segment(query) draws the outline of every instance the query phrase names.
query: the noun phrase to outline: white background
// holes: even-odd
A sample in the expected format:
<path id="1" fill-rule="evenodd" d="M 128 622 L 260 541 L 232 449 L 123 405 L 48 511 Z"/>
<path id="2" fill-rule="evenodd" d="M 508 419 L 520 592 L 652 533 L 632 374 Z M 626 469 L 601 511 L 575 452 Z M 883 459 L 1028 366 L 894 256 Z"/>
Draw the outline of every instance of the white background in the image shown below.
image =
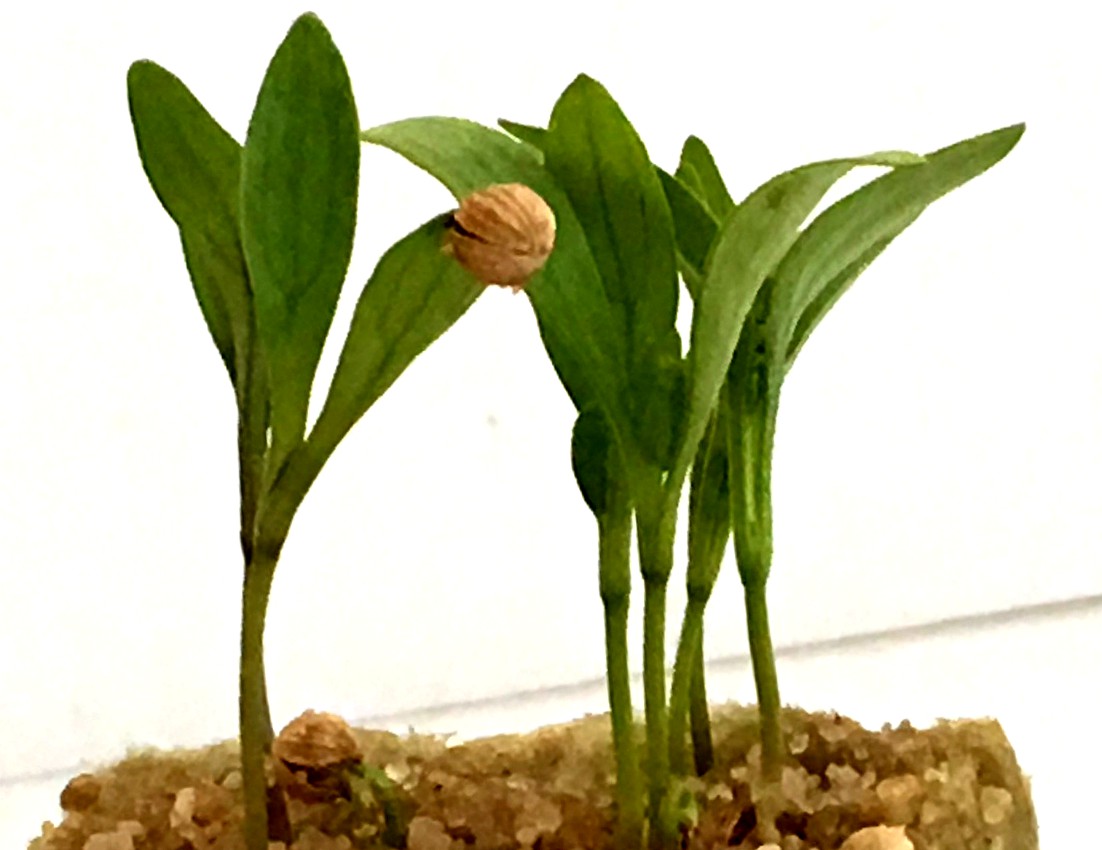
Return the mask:
<path id="1" fill-rule="evenodd" d="M 582 70 L 609 87 L 659 162 L 672 168 L 686 133 L 704 137 L 738 198 L 775 172 L 816 159 L 896 147 L 924 151 L 1024 119 L 1028 132 L 1004 163 L 936 205 L 874 264 L 814 335 L 784 389 L 775 468 L 776 557 L 770 597 L 775 639 L 785 646 L 1101 594 L 1102 362 L 1096 331 L 1102 308 L 1098 269 L 1100 61 L 1085 5 L 954 3 L 712 4 L 687 0 L 661 7 L 597 1 L 536 5 L 471 1 L 409 4 L 315 3 L 349 64 L 363 127 L 423 113 L 544 123 L 557 94 Z M 150 57 L 180 76 L 233 135 L 242 138 L 264 67 L 301 5 L 108 3 L 64 7 L 22 5 L 0 32 L 2 210 L 0 356 L 0 829 L 15 847 L 55 813 L 52 799 L 77 763 L 118 757 L 129 744 L 197 744 L 234 734 L 239 580 L 233 404 L 228 381 L 194 303 L 174 228 L 143 178 L 129 124 L 124 77 L 130 61 Z M 367 414 L 323 473 L 297 517 L 274 586 L 267 635 L 270 693 L 277 725 L 309 706 L 396 722 L 427 717 L 465 729 L 463 711 L 433 715 L 430 708 L 599 678 L 603 665 L 593 522 L 576 491 L 567 460 L 572 410 L 545 359 L 526 298 L 492 291 Z M 1099 617 L 1048 614 L 1014 621 L 1033 636 L 979 637 L 919 641 L 924 662 L 884 649 L 904 675 L 886 698 L 883 677 L 845 648 L 831 687 L 811 689 L 827 668 L 791 663 L 789 700 L 851 713 L 870 723 L 961 712 L 1023 718 L 1011 733 L 1036 784 L 1046 842 L 1062 817 L 1056 792 L 1072 769 L 1029 736 L 1098 709 Z M 388 244 L 452 203 L 435 181 L 388 152 L 365 148 L 357 249 L 332 337 L 339 342 L 359 288 Z M 730 568 L 717 589 L 708 630 L 711 659 L 744 653 L 738 583 Z M 716 678 L 713 696 L 751 698 L 746 673 Z M 670 634 L 676 638 L 682 576 L 674 574 Z M 599 686 L 585 700 L 562 711 L 600 710 Z M 319 399 L 338 349 L 328 348 Z M 531 714 L 503 714 L 502 725 L 523 724 Z M 1078 702 L 1051 696 L 1071 686 Z"/>

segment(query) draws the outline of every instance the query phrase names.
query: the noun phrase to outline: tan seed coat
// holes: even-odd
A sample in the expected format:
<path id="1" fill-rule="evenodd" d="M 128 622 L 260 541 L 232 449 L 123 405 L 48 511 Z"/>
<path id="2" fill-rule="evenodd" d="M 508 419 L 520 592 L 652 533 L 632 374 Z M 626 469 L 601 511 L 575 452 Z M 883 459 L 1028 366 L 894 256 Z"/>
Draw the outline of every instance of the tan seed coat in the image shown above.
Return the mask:
<path id="1" fill-rule="evenodd" d="M 508 286 L 518 292 L 544 264 L 554 247 L 556 224 L 553 212 L 540 195 L 522 183 L 492 185 L 464 198 L 449 222 L 444 249 L 484 284 Z"/>

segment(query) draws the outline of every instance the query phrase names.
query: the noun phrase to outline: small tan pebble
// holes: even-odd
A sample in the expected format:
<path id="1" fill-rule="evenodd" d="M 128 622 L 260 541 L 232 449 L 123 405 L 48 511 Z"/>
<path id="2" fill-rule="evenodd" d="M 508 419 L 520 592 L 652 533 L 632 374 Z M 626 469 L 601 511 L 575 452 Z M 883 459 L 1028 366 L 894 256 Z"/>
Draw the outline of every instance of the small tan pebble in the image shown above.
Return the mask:
<path id="1" fill-rule="evenodd" d="M 517 841 L 524 847 L 532 846 L 541 836 L 554 834 L 562 826 L 563 818 L 561 807 L 551 800 L 532 794 L 525 799 L 522 811 L 517 815 L 515 836 Z"/>
<path id="2" fill-rule="evenodd" d="M 430 783 L 445 789 L 453 786 L 458 782 L 458 778 L 450 773 L 440 769 L 434 769 L 429 772 L 425 778 Z"/>
<path id="3" fill-rule="evenodd" d="M 431 818 L 420 816 L 416 816 L 410 821 L 407 838 L 407 850 L 449 850 L 451 843 L 451 839 L 445 831 L 443 824 Z"/>
<path id="4" fill-rule="evenodd" d="M 194 788 L 193 808 L 191 816 L 192 820 L 201 825 L 211 824 L 225 819 L 233 808 L 234 800 L 232 793 L 227 789 L 208 780 L 204 781 Z"/>
<path id="5" fill-rule="evenodd" d="M 812 789 L 809 775 L 802 767 L 796 768 L 786 766 L 782 769 L 781 782 L 781 789 L 786 799 L 797 806 L 803 813 L 810 814 L 815 810 L 809 798 L 809 794 Z"/>
<path id="6" fill-rule="evenodd" d="M 228 773 L 221 783 L 221 786 L 231 791 L 240 790 L 243 785 L 243 780 L 241 772 L 236 770 Z"/>
<path id="7" fill-rule="evenodd" d="M 888 822 L 895 824 L 904 824 L 913 820 L 920 810 L 923 794 L 922 782 L 912 774 L 905 775 L 885 778 L 876 785 L 875 792 L 883 807 L 884 817 Z"/>
<path id="8" fill-rule="evenodd" d="M 830 784 L 831 791 L 834 798 L 845 805 L 853 804 L 861 800 L 866 787 L 862 782 L 862 776 L 854 768 L 847 764 L 829 764 L 825 770 L 825 774 Z"/>
<path id="9" fill-rule="evenodd" d="M 728 801 L 733 801 L 734 795 L 730 786 L 725 784 L 720 783 L 708 787 L 706 794 L 706 798 L 710 801 L 721 800 Z"/>
<path id="10" fill-rule="evenodd" d="M 412 774 L 412 769 L 406 760 L 401 762 L 386 764 L 383 769 L 386 776 L 394 782 L 400 784 L 404 783 Z"/>
<path id="11" fill-rule="evenodd" d="M 915 850 L 914 845 L 907 836 L 904 826 L 885 826 L 881 825 L 864 828 L 850 835 L 841 846 L 840 850 Z"/>
<path id="12" fill-rule="evenodd" d="M 554 833 L 563 825 L 563 816 L 561 807 L 553 801 L 537 795 L 533 795 L 525 801 L 523 809 L 518 819 L 538 830 L 541 833 Z"/>
<path id="13" fill-rule="evenodd" d="M 517 292 L 542 268 L 554 247 L 556 226 L 554 213 L 541 196 L 524 184 L 511 183 L 493 185 L 464 197 L 449 221 L 443 249 L 486 285 L 510 286 Z"/>
<path id="14" fill-rule="evenodd" d="M 780 844 L 772 843 L 761 845 L 756 850 L 781 850 Z"/>
<path id="15" fill-rule="evenodd" d="M 980 798 L 980 805 L 983 819 L 986 824 L 994 826 L 1004 822 L 1010 815 L 1013 808 L 1013 798 L 1010 792 L 1004 788 L 989 786 L 984 786 L 981 791 Z"/>
<path id="16" fill-rule="evenodd" d="M 290 722 L 279 734 L 273 743 L 272 750 L 273 755 L 287 764 L 307 768 L 331 768 L 343 763 L 362 761 L 362 754 L 349 726 L 342 718 L 333 714 L 308 710 Z"/>
<path id="17" fill-rule="evenodd" d="M 922 804 L 919 815 L 919 821 L 924 827 L 934 823 L 943 817 L 943 807 L 933 800 L 927 799 Z"/>
<path id="18" fill-rule="evenodd" d="M 92 834 L 84 843 L 82 850 L 134 850 L 134 843 L 133 838 L 129 833 L 116 831 Z"/>
<path id="19" fill-rule="evenodd" d="M 177 792 L 172 808 L 169 813 L 169 824 L 172 829 L 177 829 L 186 824 L 190 824 L 193 818 L 196 800 L 196 788 L 188 787 Z"/>
<path id="20" fill-rule="evenodd" d="M 119 822 L 116 827 L 117 831 L 127 833 L 136 838 L 140 837 L 145 834 L 146 830 L 145 826 L 140 821 L 134 820 L 125 820 Z"/>
<path id="21" fill-rule="evenodd" d="M 60 794 L 60 804 L 62 809 L 68 811 L 82 811 L 90 807 L 98 800 L 101 790 L 101 783 L 92 774 L 84 773 L 72 778 Z"/>
<path id="22" fill-rule="evenodd" d="M 947 763 L 942 761 L 937 768 L 933 767 L 927 768 L 924 772 L 923 778 L 927 784 L 944 784 L 948 783 L 950 776 Z"/>
<path id="23" fill-rule="evenodd" d="M 344 835 L 335 837 L 328 835 L 311 825 L 306 827 L 298 838 L 294 841 L 289 850 L 351 850 L 352 844 L 350 839 Z"/>

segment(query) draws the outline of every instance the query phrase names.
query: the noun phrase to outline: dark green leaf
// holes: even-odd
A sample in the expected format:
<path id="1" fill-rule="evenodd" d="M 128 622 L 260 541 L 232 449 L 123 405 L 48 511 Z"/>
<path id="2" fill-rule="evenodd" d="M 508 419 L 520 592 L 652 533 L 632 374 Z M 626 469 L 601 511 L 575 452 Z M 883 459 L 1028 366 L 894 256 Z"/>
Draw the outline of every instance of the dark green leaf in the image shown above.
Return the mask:
<path id="1" fill-rule="evenodd" d="M 624 327 L 629 367 L 648 363 L 656 354 L 656 348 L 664 345 L 676 317 L 678 288 L 673 222 L 661 185 L 641 140 L 608 92 L 593 79 L 581 74 L 565 91 L 554 107 L 547 136 L 542 141 L 547 168 L 565 191 L 580 222 L 601 275 L 606 293 Z"/>
<path id="2" fill-rule="evenodd" d="M 235 385 L 237 376 L 246 370 L 238 361 L 248 344 L 250 317 L 250 297 L 246 268 L 240 244 L 238 218 L 241 149 L 237 142 L 223 130 L 179 79 L 153 62 L 142 61 L 132 64 L 127 77 L 129 107 L 143 167 L 159 200 L 180 230 L 185 255 L 196 296 L 213 339 Z"/>
<path id="3" fill-rule="evenodd" d="M 918 159 L 917 163 L 893 170 L 832 205 L 810 224 L 785 257 L 776 272 L 778 305 L 774 318 L 777 333 L 791 337 L 784 341 L 791 360 L 817 322 L 865 266 L 924 211 L 931 202 L 995 165 L 1015 146 L 1025 129 L 1019 124 L 963 141 Z"/>
<path id="4" fill-rule="evenodd" d="M 632 395 L 640 398 L 636 429 L 638 446 L 649 461 L 665 469 L 671 462 L 684 412 L 685 381 L 680 338 L 675 328 L 669 328 L 664 341 L 657 346 L 655 356 L 650 363 L 638 363 L 635 379 L 638 389 Z M 501 119 L 498 123 L 514 136 L 542 151 L 547 143 L 547 130 Z M 687 193 L 670 174 L 656 168 L 664 189 L 666 181 L 676 184 L 681 191 Z M 689 202 L 703 213 L 703 207 L 691 197 Z M 685 236 L 691 241 L 697 234 L 692 233 Z M 700 262 L 702 266 L 706 246 L 702 251 Z"/>
<path id="5" fill-rule="evenodd" d="M 350 259 L 355 225 L 359 159 L 358 122 L 347 70 L 326 29 L 316 17 L 307 13 L 295 22 L 268 67 L 248 130 L 242 164 L 242 236 L 257 309 L 258 330 L 269 365 L 274 464 L 277 468 L 286 453 L 302 440 L 311 385 Z"/>
<path id="6" fill-rule="evenodd" d="M 443 118 L 423 118 L 397 122 L 368 130 L 362 135 L 365 140 L 391 148 L 441 181 L 458 198 L 495 183 L 524 182 L 548 202 L 556 216 L 556 245 L 544 269 L 525 287 L 535 311 L 543 340 L 556 371 L 578 409 L 591 404 L 606 410 L 615 429 L 623 428 L 628 421 L 623 402 L 626 356 L 588 244 L 566 195 L 541 164 L 538 152 L 532 146 L 519 143 L 501 133 L 466 120 Z"/>
<path id="7" fill-rule="evenodd" d="M 689 136 L 683 146 L 679 164 L 674 176 L 698 196 L 715 219 L 721 221 L 731 212 L 735 204 L 707 146 L 697 136 Z"/>
<path id="8" fill-rule="evenodd" d="M 701 200 L 675 177 L 658 168 L 659 176 L 671 211 L 674 223 L 681 271 L 690 295 L 695 299 L 698 294 L 708 254 L 719 227 L 718 223 Z"/>
<path id="9" fill-rule="evenodd" d="M 632 394 L 636 401 L 635 428 L 636 444 L 644 460 L 662 470 L 669 469 L 673 462 L 684 420 L 686 392 L 685 363 L 681 355 L 681 341 L 676 329 L 670 328 L 664 342 L 653 347 L 654 354 L 648 360 L 637 364 L 633 377 L 635 384 Z"/>
<path id="10" fill-rule="evenodd" d="M 673 219 L 681 270 L 690 293 L 694 298 L 708 252 L 719 225 L 700 198 L 673 175 L 654 165 Z M 501 119 L 499 125 L 512 135 L 542 152 L 546 144 L 547 130 L 537 127 Z"/>
<path id="11" fill-rule="evenodd" d="M 516 138 L 536 148 L 542 152 L 546 143 L 547 130 L 543 128 L 511 121 L 504 119 L 499 119 L 498 123 L 501 128 Z"/>
<path id="12" fill-rule="evenodd" d="M 359 298 L 326 402 L 308 440 L 328 453 L 333 450 L 342 437 L 400 375 L 411 362 L 463 315 L 485 287 L 442 251 L 447 216 L 437 217 L 406 236 L 384 254 Z"/>
<path id="13" fill-rule="evenodd" d="M 572 467 L 577 484 L 588 507 L 599 519 L 606 513 L 612 497 L 611 489 L 618 475 L 618 457 L 615 442 L 605 416 L 599 409 L 590 407 L 582 411 L 576 419 L 572 433 L 571 452 Z"/>
<path id="14" fill-rule="evenodd" d="M 710 595 L 718 574 L 731 531 L 731 513 L 727 453 L 728 405 L 721 400 L 709 423 L 704 437 L 699 445 L 691 474 L 688 519 L 688 567 L 687 580 L 691 597 L 695 599 L 707 599 Z"/>

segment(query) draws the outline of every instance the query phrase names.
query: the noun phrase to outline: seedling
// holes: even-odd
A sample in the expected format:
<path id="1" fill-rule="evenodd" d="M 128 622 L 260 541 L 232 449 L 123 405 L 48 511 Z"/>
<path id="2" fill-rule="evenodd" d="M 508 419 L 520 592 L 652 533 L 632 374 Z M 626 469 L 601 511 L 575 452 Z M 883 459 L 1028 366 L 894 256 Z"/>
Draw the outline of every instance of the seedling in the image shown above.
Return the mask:
<path id="1" fill-rule="evenodd" d="M 814 328 L 867 266 L 936 199 L 990 168 L 1014 148 L 1025 126 L 1015 125 L 957 143 L 896 168 L 832 205 L 801 231 L 781 258 L 757 283 L 752 305 L 741 328 L 706 439 L 698 451 L 690 497 L 689 597 L 672 685 L 671 712 L 677 730 L 671 738 L 671 757 L 680 770 L 685 768 L 684 716 L 693 680 L 698 679 L 703 612 L 714 584 L 728 537 L 734 529 L 736 559 L 744 589 L 747 624 L 761 719 L 763 762 L 767 775 L 778 776 L 784 753 L 780 724 L 780 699 L 764 593 L 773 555 L 771 473 L 774 435 L 782 381 Z M 688 289 L 703 303 L 726 250 L 742 206 L 735 206 L 704 143 L 692 137 L 685 144 L 676 179 L 666 183 L 678 222 L 680 257 Z M 698 720 L 698 762 L 707 764 L 706 733 L 699 704 L 693 714 Z M 708 253 L 700 252 L 700 233 L 714 233 Z M 679 191 L 678 183 L 692 195 L 693 201 Z"/>
<path id="2" fill-rule="evenodd" d="M 359 172 L 359 124 L 345 63 L 320 20 L 307 14 L 295 22 L 267 68 L 243 147 L 223 130 L 177 77 L 150 61 L 135 62 L 128 74 L 129 103 L 142 164 L 161 203 L 179 228 L 184 254 L 201 311 L 230 379 L 236 401 L 240 492 L 240 543 L 245 564 L 242 598 L 239 709 L 248 849 L 267 850 L 269 835 L 264 764 L 273 736 L 267 700 L 263 656 L 264 619 L 276 564 L 296 511 L 324 464 L 353 424 L 378 400 L 415 357 L 463 314 L 484 288 L 440 249 L 449 216 L 438 216 L 405 236 L 383 255 L 362 292 L 320 415 L 308 429 L 307 407 L 319 359 L 349 264 L 355 223 Z M 288 841 L 280 796 L 273 799 L 273 839 Z"/>

